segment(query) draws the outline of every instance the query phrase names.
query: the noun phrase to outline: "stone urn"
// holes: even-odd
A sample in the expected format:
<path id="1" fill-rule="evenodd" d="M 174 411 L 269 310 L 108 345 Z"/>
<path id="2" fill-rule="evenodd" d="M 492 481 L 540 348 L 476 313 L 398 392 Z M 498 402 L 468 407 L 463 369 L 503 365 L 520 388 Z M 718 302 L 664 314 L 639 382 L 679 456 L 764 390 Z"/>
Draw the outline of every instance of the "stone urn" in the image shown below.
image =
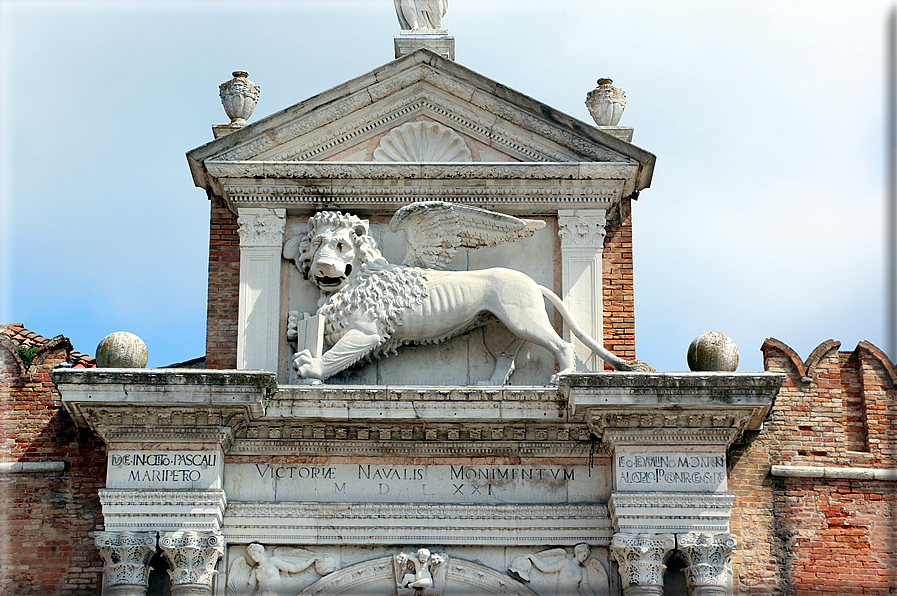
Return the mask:
<path id="1" fill-rule="evenodd" d="M 626 103 L 626 96 L 623 90 L 612 86 L 613 81 L 609 78 L 602 78 L 597 81 L 598 87 L 588 93 L 585 104 L 598 126 L 616 126 L 621 119 Z"/>
<path id="2" fill-rule="evenodd" d="M 239 70 L 232 73 L 234 78 L 224 83 L 219 86 L 221 102 L 227 115 L 231 120 L 230 127 L 242 127 L 246 125 L 248 118 L 252 115 L 258 100 L 260 92 L 260 86 L 250 81 L 246 71 Z"/>

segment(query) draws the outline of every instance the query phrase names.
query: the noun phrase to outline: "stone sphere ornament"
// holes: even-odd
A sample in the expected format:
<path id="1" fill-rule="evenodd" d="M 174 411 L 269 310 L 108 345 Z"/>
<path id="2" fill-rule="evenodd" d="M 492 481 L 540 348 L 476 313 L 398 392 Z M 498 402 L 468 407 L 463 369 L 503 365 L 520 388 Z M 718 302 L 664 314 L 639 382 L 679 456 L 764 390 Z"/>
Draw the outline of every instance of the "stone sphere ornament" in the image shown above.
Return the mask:
<path id="1" fill-rule="evenodd" d="M 103 338 L 96 349 L 96 363 L 98 368 L 145 368 L 148 361 L 148 352 L 146 344 L 139 337 L 132 333 L 120 331 L 112 333 Z"/>
<path id="2" fill-rule="evenodd" d="M 623 90 L 612 86 L 612 78 L 602 78 L 597 81 L 598 87 L 588 93 L 585 104 L 598 126 L 617 126 L 622 116 L 626 103 L 626 95 Z"/>
<path id="3" fill-rule="evenodd" d="M 687 357 L 688 365 L 691 371 L 700 372 L 734 372 L 737 368 L 739 360 L 739 353 L 735 342 L 723 333 L 717 332 L 706 332 L 695 338 L 688 348 Z"/>
<path id="4" fill-rule="evenodd" d="M 227 115 L 231 119 L 230 126 L 235 127 L 242 127 L 246 125 L 256 106 L 260 93 L 260 86 L 248 79 L 248 71 L 238 70 L 232 73 L 234 78 L 220 85 L 219 92 L 222 104 Z"/>

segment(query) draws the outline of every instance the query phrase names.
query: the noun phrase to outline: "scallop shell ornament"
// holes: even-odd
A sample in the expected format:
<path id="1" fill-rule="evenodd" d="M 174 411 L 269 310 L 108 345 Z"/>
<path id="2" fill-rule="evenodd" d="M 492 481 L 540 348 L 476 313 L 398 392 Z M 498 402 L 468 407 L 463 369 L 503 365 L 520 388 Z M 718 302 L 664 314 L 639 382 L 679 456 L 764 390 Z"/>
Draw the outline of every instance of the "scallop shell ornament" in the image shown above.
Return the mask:
<path id="1" fill-rule="evenodd" d="M 394 129 L 382 138 L 373 156 L 375 161 L 398 162 L 472 162 L 472 155 L 464 139 L 453 130 L 435 122 L 417 121 L 407 123 Z"/>

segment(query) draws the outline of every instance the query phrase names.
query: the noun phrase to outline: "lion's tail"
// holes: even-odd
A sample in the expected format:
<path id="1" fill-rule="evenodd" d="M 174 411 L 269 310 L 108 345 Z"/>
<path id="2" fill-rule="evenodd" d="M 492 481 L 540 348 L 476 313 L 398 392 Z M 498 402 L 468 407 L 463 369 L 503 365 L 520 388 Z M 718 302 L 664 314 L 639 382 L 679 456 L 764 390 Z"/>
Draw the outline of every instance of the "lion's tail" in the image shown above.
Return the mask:
<path id="1" fill-rule="evenodd" d="M 567 308 L 559 297 L 551 290 L 539 284 L 539 288 L 543 295 L 560 313 L 574 335 L 578 338 L 591 350 L 616 370 L 621 371 L 643 370 L 641 361 L 627 361 L 622 359 L 610 352 L 584 331 L 575 320 L 572 314 Z M 651 370 L 654 368 L 647 367 Z"/>

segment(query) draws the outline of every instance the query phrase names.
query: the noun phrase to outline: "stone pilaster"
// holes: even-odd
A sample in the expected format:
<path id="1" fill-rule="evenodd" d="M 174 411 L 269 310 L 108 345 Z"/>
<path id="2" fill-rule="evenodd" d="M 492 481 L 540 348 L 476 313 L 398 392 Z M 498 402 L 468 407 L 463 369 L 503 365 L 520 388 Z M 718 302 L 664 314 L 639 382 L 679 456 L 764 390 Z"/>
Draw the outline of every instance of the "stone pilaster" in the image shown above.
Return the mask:
<path id="1" fill-rule="evenodd" d="M 602 261 L 606 222 L 604 209 L 585 209 L 581 210 L 563 209 L 558 212 L 559 234 L 561 238 L 562 294 L 563 300 L 583 329 L 600 343 L 603 337 L 603 306 Z M 603 362 L 588 348 L 572 335 L 565 325 L 564 337 L 575 344 L 577 359 L 577 370 L 596 372 L 603 370 Z"/>
<path id="2" fill-rule="evenodd" d="M 243 370 L 263 370 L 278 372 L 278 331 L 280 327 L 280 287 L 283 237 L 285 226 L 285 209 L 240 208 L 238 217 L 240 244 L 240 271 L 237 358 L 237 368 Z"/>
<path id="3" fill-rule="evenodd" d="M 624 534 L 618 533 L 613 536 L 611 547 L 611 557 L 618 562 L 624 596 L 663 596 L 663 578 L 666 567 L 665 563 L 672 553 L 676 543 L 674 534 Z"/>
<path id="4" fill-rule="evenodd" d="M 686 533 L 676 535 L 678 553 L 689 566 L 684 569 L 690 596 L 727 596 L 731 595 L 730 566 L 731 557 L 736 545 L 736 538 L 733 534 Z"/>
<path id="5" fill-rule="evenodd" d="M 104 575 L 105 595 L 110 596 L 145 596 L 147 592 L 151 560 L 156 551 L 156 532 L 143 533 L 127 532 L 97 532 L 95 539 L 95 543 L 104 562 Z"/>
<path id="6" fill-rule="evenodd" d="M 172 596 L 212 596 L 212 579 L 217 573 L 215 568 L 224 551 L 224 541 L 222 535 L 217 532 L 178 531 L 163 533 L 159 540 L 159 545 L 168 562 Z"/>

